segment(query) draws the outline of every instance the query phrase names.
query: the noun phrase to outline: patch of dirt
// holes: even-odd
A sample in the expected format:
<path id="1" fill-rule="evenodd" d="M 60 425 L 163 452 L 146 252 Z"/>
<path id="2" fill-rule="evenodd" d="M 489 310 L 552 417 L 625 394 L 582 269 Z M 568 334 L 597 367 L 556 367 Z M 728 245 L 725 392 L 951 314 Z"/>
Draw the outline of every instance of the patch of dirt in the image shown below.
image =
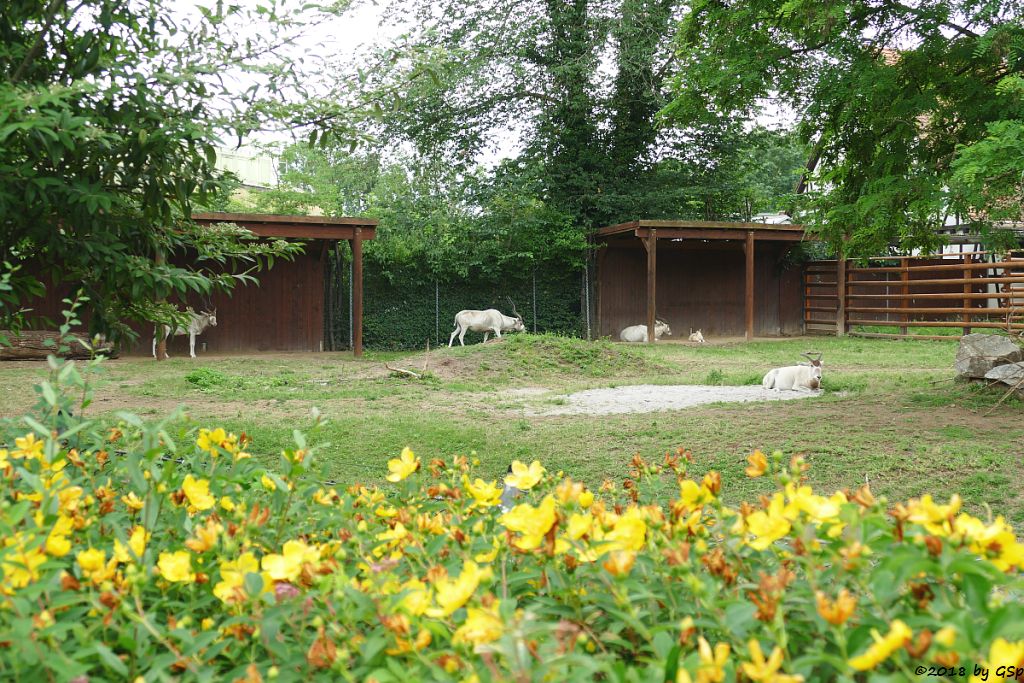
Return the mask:
<path id="1" fill-rule="evenodd" d="M 635 385 L 601 389 L 590 389 L 565 396 L 565 404 L 550 407 L 528 413 L 534 415 L 595 415 L 654 412 L 687 408 L 698 405 L 723 402 L 752 402 L 792 400 L 812 397 L 819 394 L 791 391 L 776 392 L 756 386 L 656 385 Z"/>

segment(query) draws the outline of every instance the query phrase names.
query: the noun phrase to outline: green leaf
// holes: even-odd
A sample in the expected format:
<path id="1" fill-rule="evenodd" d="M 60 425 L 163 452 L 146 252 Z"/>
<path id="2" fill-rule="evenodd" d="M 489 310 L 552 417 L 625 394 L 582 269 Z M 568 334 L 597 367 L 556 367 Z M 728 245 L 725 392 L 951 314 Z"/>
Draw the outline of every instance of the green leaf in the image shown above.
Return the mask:
<path id="1" fill-rule="evenodd" d="M 117 674 L 124 676 L 128 676 L 128 670 L 124 663 L 104 644 L 96 642 L 93 647 L 104 663 Z"/>

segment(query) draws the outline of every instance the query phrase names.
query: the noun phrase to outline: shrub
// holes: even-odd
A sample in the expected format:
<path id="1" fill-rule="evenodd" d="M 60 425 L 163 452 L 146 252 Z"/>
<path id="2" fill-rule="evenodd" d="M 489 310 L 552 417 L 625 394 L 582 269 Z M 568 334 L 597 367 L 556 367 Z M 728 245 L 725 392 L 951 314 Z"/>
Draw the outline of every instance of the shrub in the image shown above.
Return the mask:
<path id="1" fill-rule="evenodd" d="M 53 378 L 42 385 L 36 414 L 0 427 L 0 527 L 4 539 L 0 554 L 0 675 L 6 679 L 105 680 L 455 680 L 776 681 L 893 680 L 934 669 L 965 681 L 974 668 L 1024 664 L 1024 619 L 1018 575 L 1024 550 L 1001 517 L 984 521 L 961 511 L 957 496 L 942 504 L 929 496 L 891 505 L 866 488 L 820 496 L 803 483 L 802 459 L 750 454 L 747 475 L 774 477 L 779 487 L 758 503 L 729 508 L 720 500 L 721 480 L 713 471 L 697 481 L 686 476 L 692 455 L 679 451 L 654 464 L 635 456 L 627 480 L 594 490 L 534 464 L 515 463 L 507 481 L 525 492 L 510 511 L 501 513 L 501 484 L 477 479 L 471 458 L 422 460 L 408 449 L 387 464 L 387 483 L 334 490 L 313 478 L 319 450 L 298 433 L 276 469 L 265 469 L 248 456 L 249 439 L 214 428 L 175 432 L 171 420 L 149 424 L 129 414 L 115 424 L 67 418 L 68 401 L 59 384 L 86 385 L 74 366 L 53 364 Z M 666 477 L 679 483 L 672 500 L 652 499 Z"/>

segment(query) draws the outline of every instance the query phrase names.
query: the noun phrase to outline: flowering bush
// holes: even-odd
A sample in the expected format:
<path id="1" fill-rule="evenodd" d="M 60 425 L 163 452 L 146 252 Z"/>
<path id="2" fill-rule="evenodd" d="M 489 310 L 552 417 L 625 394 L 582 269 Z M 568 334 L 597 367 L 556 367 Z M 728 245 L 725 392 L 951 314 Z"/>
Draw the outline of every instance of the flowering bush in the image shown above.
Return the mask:
<path id="1" fill-rule="evenodd" d="M 966 681 L 976 668 L 1024 665 L 1024 618 L 1018 575 L 1024 550 L 1003 518 L 983 520 L 962 512 L 957 496 L 939 504 L 930 495 L 891 506 L 865 488 L 822 496 L 803 483 L 805 463 L 755 452 L 749 456 L 748 476 L 774 477 L 778 489 L 754 504 L 726 505 L 717 473 L 688 479 L 691 455 L 680 450 L 653 464 L 635 456 L 627 480 L 593 490 L 538 463 L 515 463 L 508 480 L 524 492 L 509 511 L 501 511 L 501 481 L 481 479 L 469 457 L 424 460 L 408 449 L 388 463 L 380 485 L 323 486 L 312 474 L 317 452 L 297 433 L 295 448 L 282 452 L 278 468 L 265 468 L 248 455 L 249 439 L 214 427 L 175 433 L 169 421 L 149 425 L 127 414 L 115 425 L 69 418 L 61 385 L 81 386 L 76 368 L 54 364 L 54 381 L 42 384 L 39 411 L 0 430 L 0 524 L 4 538 L 0 552 L 0 678 L 28 680 L 294 680 L 315 677 L 359 681 L 428 680 L 807 681 L 909 679 L 924 668 Z M 669 477 L 679 492 L 667 500 L 653 499 Z"/>

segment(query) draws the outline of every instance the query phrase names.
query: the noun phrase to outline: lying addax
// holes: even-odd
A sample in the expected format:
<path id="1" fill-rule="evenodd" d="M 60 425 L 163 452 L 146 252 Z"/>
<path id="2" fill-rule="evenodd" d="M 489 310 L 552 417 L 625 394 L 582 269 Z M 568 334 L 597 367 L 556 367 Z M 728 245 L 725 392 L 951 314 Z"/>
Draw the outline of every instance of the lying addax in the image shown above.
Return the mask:
<path id="1" fill-rule="evenodd" d="M 463 310 L 455 315 L 455 326 L 450 338 L 449 348 L 453 343 L 457 335 L 460 343 L 464 346 L 464 336 L 468 330 L 484 333 L 484 343 L 488 340 L 489 334 L 493 332 L 497 338 L 501 338 L 501 333 L 510 331 L 521 332 L 526 329 L 522 317 L 517 312 L 514 304 L 509 300 L 512 307 L 514 317 L 506 316 L 496 309 L 476 310 Z"/>
<path id="2" fill-rule="evenodd" d="M 217 327 L 216 310 L 197 313 L 189 307 L 185 310 L 189 317 L 189 322 L 186 328 L 178 326 L 173 329 L 170 325 L 164 325 L 164 338 L 169 340 L 171 336 L 189 334 L 190 358 L 196 358 L 195 349 L 195 341 L 197 336 L 201 334 L 209 327 Z M 155 329 L 153 341 L 153 357 L 156 358 L 157 339 Z M 169 359 L 169 353 L 165 356 Z"/>
<path id="3" fill-rule="evenodd" d="M 808 352 L 803 354 L 811 363 L 772 369 L 763 377 L 762 384 L 763 389 L 774 389 L 777 393 L 783 390 L 804 391 L 815 391 L 820 389 L 822 374 L 822 352 Z"/>
<path id="4" fill-rule="evenodd" d="M 620 333 L 620 340 L 626 342 L 641 342 L 646 343 L 648 340 L 648 330 L 646 325 L 634 325 L 624 328 Z M 667 322 L 657 319 L 655 322 L 655 341 L 666 335 L 671 337 L 672 333 Z"/>
<path id="5" fill-rule="evenodd" d="M 705 343 L 705 339 L 700 328 L 695 333 L 691 327 L 691 331 L 688 340 L 691 342 L 701 343 Z"/>

